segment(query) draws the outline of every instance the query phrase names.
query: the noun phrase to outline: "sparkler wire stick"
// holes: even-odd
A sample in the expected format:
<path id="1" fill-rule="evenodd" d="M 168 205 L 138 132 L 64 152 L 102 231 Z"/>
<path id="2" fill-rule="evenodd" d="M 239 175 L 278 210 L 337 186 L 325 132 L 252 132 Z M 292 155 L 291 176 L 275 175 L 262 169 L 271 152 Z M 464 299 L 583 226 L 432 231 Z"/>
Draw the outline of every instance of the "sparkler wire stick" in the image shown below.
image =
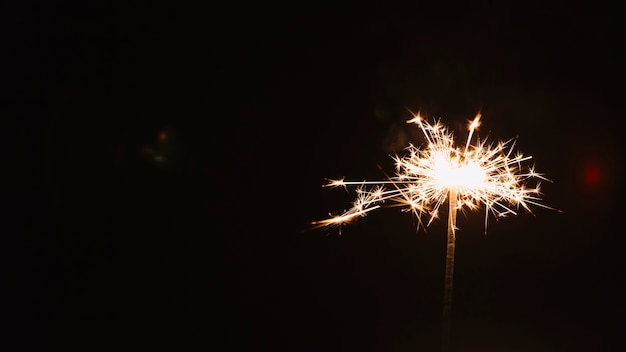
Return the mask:
<path id="1" fill-rule="evenodd" d="M 449 194 L 449 210 L 447 236 L 445 274 L 444 291 L 443 316 L 443 320 L 442 343 L 443 351 L 448 351 L 451 338 L 451 323 L 452 301 L 455 248 L 456 217 L 457 213 L 456 205 L 457 201 L 457 188 L 451 188 Z"/>
<path id="2" fill-rule="evenodd" d="M 410 211 L 417 217 L 419 226 L 427 226 L 438 217 L 440 206 L 447 201 L 449 207 L 447 237 L 443 316 L 443 347 L 446 352 L 451 340 L 450 334 L 456 226 L 456 218 L 458 210 L 477 210 L 481 205 L 485 205 L 485 233 L 489 214 L 499 217 L 517 213 L 513 208 L 522 207 L 530 212 L 529 204 L 556 210 L 539 203 L 540 199 L 539 179 L 534 187 L 527 187 L 526 182 L 530 177 L 549 181 L 531 167 L 524 167 L 524 163 L 530 160 L 531 156 L 525 156 L 520 153 L 513 154 L 514 143 L 510 141 L 491 144 L 479 139 L 475 144 L 471 143 L 472 136 L 479 125 L 480 112 L 469 125 L 469 133 L 464 148 L 456 148 L 452 134 L 438 122 L 431 124 L 422 120 L 419 114 L 407 122 L 417 124 L 422 131 L 427 142 L 427 147 L 421 149 L 409 144 L 406 155 L 393 157 L 396 163 L 396 175 L 380 181 L 367 181 L 359 182 L 339 180 L 331 180 L 326 186 L 333 187 L 357 186 L 357 197 L 352 207 L 341 215 L 331 217 L 325 220 L 313 222 L 315 226 L 341 226 L 387 204 L 403 206 L 405 211 Z M 429 215 L 426 225 L 422 222 L 423 215 Z M 374 186 L 370 190 L 366 186 Z"/>

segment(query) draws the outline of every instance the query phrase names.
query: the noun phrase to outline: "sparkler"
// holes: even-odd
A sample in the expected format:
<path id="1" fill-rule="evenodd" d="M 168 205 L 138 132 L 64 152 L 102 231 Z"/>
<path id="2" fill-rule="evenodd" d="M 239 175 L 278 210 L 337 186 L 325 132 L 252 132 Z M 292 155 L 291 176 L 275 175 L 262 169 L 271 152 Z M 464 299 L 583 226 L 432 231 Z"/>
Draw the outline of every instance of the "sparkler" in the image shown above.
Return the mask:
<path id="1" fill-rule="evenodd" d="M 477 210 L 481 205 L 485 205 L 485 233 L 490 212 L 496 217 L 516 214 L 520 207 L 532 213 L 530 205 L 550 208 L 540 204 L 540 180 L 548 180 L 535 171 L 534 167 L 524 165 L 533 157 L 513 152 L 514 140 L 492 144 L 478 138 L 476 143 L 471 143 L 475 131 L 480 124 L 480 113 L 469 123 L 469 133 L 464 147 L 460 148 L 455 145 L 452 133 L 439 122 L 429 123 L 418 114 L 406 122 L 418 125 L 425 137 L 427 144 L 425 148 L 421 149 L 411 144 L 407 147 L 405 156 L 393 156 L 396 166 L 396 175 L 385 180 L 356 182 L 332 179 L 325 187 L 356 186 L 357 197 L 352 207 L 340 215 L 312 223 L 318 226 L 341 226 L 383 206 L 400 206 L 405 211 L 413 213 L 418 220 L 418 228 L 427 226 L 438 217 L 440 206 L 448 200 L 449 213 L 448 218 L 443 317 L 443 348 L 447 351 L 450 340 L 450 329 L 457 211 Z M 534 187 L 527 187 L 526 182 L 530 178 L 538 179 Z"/>

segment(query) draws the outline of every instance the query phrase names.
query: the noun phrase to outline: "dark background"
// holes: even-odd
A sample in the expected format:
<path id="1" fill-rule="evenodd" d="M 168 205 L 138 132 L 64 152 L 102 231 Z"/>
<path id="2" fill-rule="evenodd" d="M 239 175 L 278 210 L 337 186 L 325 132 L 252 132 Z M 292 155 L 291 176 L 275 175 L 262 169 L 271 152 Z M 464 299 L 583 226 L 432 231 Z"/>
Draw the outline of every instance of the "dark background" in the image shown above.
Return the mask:
<path id="1" fill-rule="evenodd" d="M 453 311 L 453 344 L 456 351 L 622 351 L 624 281 L 622 176 L 623 172 L 622 124 L 624 68 L 623 6 L 598 1 L 574 5 L 568 2 L 464 3 L 407 2 L 376 4 L 364 2 L 204 5 L 97 1 L 3 5 L 6 92 L 3 96 L 6 170 L 5 283 L 8 336 L 25 350 L 32 348 L 196 347 L 219 350 L 322 351 L 430 351 L 439 349 L 445 249 L 445 220 L 415 232 L 415 219 L 395 209 L 383 209 L 343 229 L 311 230 L 310 223 L 348 207 L 354 195 L 322 188 L 326 178 L 383 179 L 379 166 L 392 172 L 390 156 L 409 142 L 424 143 L 408 124 L 409 109 L 440 120 L 463 139 L 467 122 L 480 110 L 484 116 L 478 134 L 494 140 L 518 137 L 516 148 L 534 157 L 537 168 L 555 183 L 543 183 L 544 203 L 565 213 L 540 208 L 499 221 L 491 219 L 485 236 L 482 212 L 459 216 Z"/>

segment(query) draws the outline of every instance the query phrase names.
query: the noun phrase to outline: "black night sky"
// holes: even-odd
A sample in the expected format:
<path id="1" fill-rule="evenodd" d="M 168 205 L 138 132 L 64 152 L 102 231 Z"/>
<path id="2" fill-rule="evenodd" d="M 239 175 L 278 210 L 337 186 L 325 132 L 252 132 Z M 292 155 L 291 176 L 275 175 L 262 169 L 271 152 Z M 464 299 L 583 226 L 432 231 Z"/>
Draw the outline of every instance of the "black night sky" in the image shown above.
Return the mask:
<path id="1" fill-rule="evenodd" d="M 515 149 L 532 156 L 538 170 L 555 182 L 542 184 L 544 203 L 564 213 L 539 208 L 497 221 L 491 217 L 485 236 L 482 211 L 459 215 L 452 324 L 453 351 L 621 351 L 624 325 L 624 207 L 619 182 L 623 177 L 624 7 L 599 1 L 573 5 L 569 2 L 357 2 L 304 2 L 187 6 L 181 3 L 88 1 L 5 5 L 4 81 L 10 87 L 3 99 L 5 146 L 7 187 L 5 202 L 7 221 L 4 245 L 7 332 L 16 347 L 49 350 L 171 347 L 175 350 L 261 351 L 438 351 L 440 342 L 446 228 L 444 219 L 416 232 L 415 218 L 396 209 L 381 209 L 342 229 L 310 230 L 310 223 L 349 207 L 355 193 L 322 188 L 326 178 L 380 179 L 394 168 L 390 157 L 408 143 L 423 144 L 415 128 L 404 123 L 412 110 L 440 120 L 464 139 L 466 124 L 479 110 L 483 116 L 478 135 L 496 141 L 518 137 Z"/>

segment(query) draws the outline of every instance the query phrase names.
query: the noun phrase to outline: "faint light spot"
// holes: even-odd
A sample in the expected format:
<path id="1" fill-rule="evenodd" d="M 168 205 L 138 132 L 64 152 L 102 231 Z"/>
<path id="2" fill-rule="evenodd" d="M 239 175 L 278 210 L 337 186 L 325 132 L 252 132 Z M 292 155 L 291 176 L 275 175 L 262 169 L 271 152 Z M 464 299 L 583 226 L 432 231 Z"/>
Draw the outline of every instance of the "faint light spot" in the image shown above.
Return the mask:
<path id="1" fill-rule="evenodd" d="M 601 183 L 602 179 L 602 171 L 598 165 L 593 164 L 591 165 L 587 165 L 584 170 L 584 180 L 587 185 L 592 186 L 597 186 Z"/>
<path id="2" fill-rule="evenodd" d="M 160 131 L 158 134 L 158 141 L 162 142 L 166 140 L 167 136 L 166 132 L 164 131 Z"/>

